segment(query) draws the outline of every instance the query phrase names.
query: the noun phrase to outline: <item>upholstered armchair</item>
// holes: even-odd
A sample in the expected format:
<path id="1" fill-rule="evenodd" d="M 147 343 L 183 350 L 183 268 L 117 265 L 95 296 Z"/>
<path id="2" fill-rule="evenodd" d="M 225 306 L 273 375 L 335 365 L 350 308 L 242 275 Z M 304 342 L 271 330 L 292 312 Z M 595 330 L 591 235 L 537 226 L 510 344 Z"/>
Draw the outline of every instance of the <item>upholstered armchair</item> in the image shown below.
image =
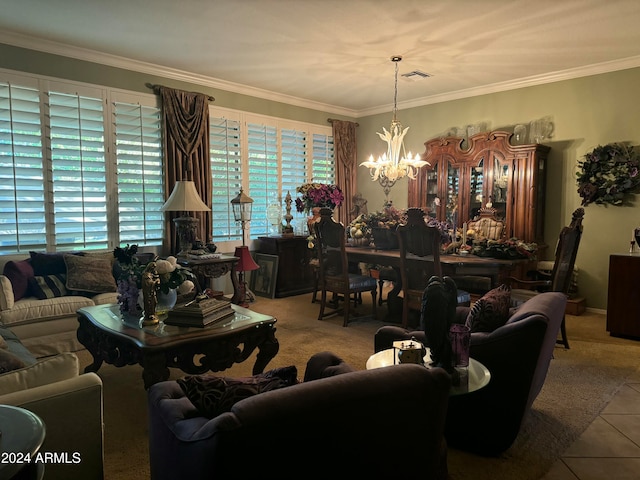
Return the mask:
<path id="1" fill-rule="evenodd" d="M 566 304 L 566 297 L 563 293 L 550 292 L 539 294 L 523 304 L 510 314 L 505 324 L 491 331 L 471 332 L 470 357 L 480 362 L 489 369 L 492 378 L 487 386 L 475 392 L 450 397 L 445 430 L 445 437 L 449 446 L 474 453 L 490 456 L 497 455 L 509 448 L 517 437 L 523 419 L 530 409 L 544 383 L 552 357 Z M 392 347 L 393 341 L 414 338 L 424 344 L 428 344 L 423 330 L 410 331 L 396 326 L 384 326 L 379 329 L 374 338 L 374 348 L 376 352 Z M 465 323 L 471 308 L 458 306 L 456 313 L 456 323 Z"/>
<path id="2" fill-rule="evenodd" d="M 332 478 L 348 472 L 356 472 L 359 478 L 395 478 L 403 471 L 418 469 L 421 478 L 446 480 L 446 444 L 442 436 L 450 385 L 449 377 L 443 369 L 428 369 L 411 363 L 372 370 L 354 371 L 332 353 L 324 352 L 315 355 L 308 361 L 303 382 L 252 396 L 239 401 L 226 412 L 211 418 L 203 417 L 175 380 L 154 384 L 148 392 L 150 468 L 152 480 L 187 478 L 191 480 L 218 478 Z M 412 465 L 412 451 L 419 462 Z"/>
<path id="3" fill-rule="evenodd" d="M 484 207 L 480 209 L 478 218 L 472 221 L 467 224 L 467 234 L 471 234 L 476 239 L 480 239 L 499 240 L 503 236 L 505 224 L 503 220 L 497 218 L 497 210 L 491 207 Z"/>

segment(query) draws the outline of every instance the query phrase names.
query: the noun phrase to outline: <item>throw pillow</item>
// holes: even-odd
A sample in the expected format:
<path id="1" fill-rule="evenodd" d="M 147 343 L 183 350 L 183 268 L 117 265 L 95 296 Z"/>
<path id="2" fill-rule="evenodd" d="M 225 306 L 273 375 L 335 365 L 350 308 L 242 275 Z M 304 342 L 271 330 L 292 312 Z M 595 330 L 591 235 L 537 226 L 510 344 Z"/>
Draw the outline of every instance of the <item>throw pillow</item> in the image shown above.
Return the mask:
<path id="1" fill-rule="evenodd" d="M 29 295 L 29 279 L 34 276 L 34 270 L 31 264 L 30 260 L 24 260 L 22 261 L 8 261 L 5 265 L 3 272 L 4 275 L 10 280 L 15 301 L 20 300 L 20 299 Z"/>
<path id="2" fill-rule="evenodd" d="M 66 270 L 64 259 L 65 254 L 60 252 L 46 253 L 30 251 L 31 263 L 34 271 L 34 275 L 40 276 L 47 275 L 64 274 Z"/>
<path id="3" fill-rule="evenodd" d="M 213 418 L 225 412 L 230 411 L 233 405 L 239 401 L 257 394 L 297 384 L 297 371 L 295 365 L 272 370 L 267 372 L 249 377 L 239 378 L 218 377 L 211 375 L 205 375 L 187 376 L 177 381 L 187 397 L 204 417 Z"/>
<path id="4" fill-rule="evenodd" d="M 471 332 L 492 332 L 497 328 L 505 324 L 509 317 L 510 299 L 511 290 L 509 286 L 503 284 L 496 288 L 488 292 L 481 298 L 474 303 L 470 310 L 466 320 L 466 324 L 470 329 Z"/>
<path id="5" fill-rule="evenodd" d="M 67 278 L 66 283 L 66 289 L 74 291 L 81 291 L 95 293 L 115 292 L 117 289 L 116 283 L 112 273 L 112 264 L 110 260 L 103 258 L 89 256 L 69 255 L 65 255 L 64 260 L 66 267 Z"/>
<path id="6" fill-rule="evenodd" d="M 0 374 L 15 370 L 22 368 L 26 366 L 24 362 L 18 357 L 9 351 L 4 349 L 0 349 Z"/>
<path id="7" fill-rule="evenodd" d="M 29 284 L 31 293 L 40 300 L 65 296 L 68 294 L 66 287 L 66 274 L 57 274 L 53 275 L 35 276 L 30 279 Z"/>

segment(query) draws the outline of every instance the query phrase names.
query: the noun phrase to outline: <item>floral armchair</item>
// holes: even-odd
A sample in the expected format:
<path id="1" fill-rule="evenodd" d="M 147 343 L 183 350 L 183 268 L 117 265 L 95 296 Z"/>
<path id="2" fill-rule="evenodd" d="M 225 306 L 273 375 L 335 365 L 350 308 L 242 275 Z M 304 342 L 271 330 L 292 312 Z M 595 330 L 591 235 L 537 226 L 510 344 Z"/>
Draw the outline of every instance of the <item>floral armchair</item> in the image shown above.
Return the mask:
<path id="1" fill-rule="evenodd" d="M 498 240 L 503 236 L 505 225 L 503 221 L 497 219 L 496 215 L 497 211 L 493 208 L 489 207 L 485 207 L 480 210 L 479 219 L 468 223 L 467 228 L 467 234 L 477 240 L 483 239 L 494 240 Z"/>

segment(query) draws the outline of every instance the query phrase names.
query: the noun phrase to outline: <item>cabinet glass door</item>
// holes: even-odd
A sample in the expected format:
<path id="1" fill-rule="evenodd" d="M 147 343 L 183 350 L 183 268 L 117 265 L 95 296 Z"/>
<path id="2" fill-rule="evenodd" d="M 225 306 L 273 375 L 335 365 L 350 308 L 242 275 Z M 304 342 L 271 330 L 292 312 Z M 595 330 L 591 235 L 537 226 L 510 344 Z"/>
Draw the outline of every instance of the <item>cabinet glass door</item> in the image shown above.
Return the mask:
<path id="1" fill-rule="evenodd" d="M 446 183 L 446 198 L 445 219 L 451 226 L 455 227 L 458 225 L 459 213 L 460 175 L 460 169 L 448 163 Z"/>
<path id="2" fill-rule="evenodd" d="M 494 156 L 493 163 L 493 181 L 491 197 L 492 201 L 492 206 L 497 210 L 496 215 L 500 218 L 506 218 L 506 209 L 508 198 L 509 188 L 511 183 L 510 179 L 511 175 L 511 168 L 509 164 L 502 162 L 499 158 Z"/>
<path id="3" fill-rule="evenodd" d="M 426 202 L 429 217 L 437 218 L 439 212 L 440 200 L 438 190 L 438 164 L 434 164 L 433 169 L 427 170 L 426 177 Z"/>
<path id="4" fill-rule="evenodd" d="M 477 166 L 471 167 L 470 172 L 469 208 L 468 219 L 472 219 L 479 215 L 480 209 L 483 205 L 484 172 L 484 159 L 482 159 Z"/>

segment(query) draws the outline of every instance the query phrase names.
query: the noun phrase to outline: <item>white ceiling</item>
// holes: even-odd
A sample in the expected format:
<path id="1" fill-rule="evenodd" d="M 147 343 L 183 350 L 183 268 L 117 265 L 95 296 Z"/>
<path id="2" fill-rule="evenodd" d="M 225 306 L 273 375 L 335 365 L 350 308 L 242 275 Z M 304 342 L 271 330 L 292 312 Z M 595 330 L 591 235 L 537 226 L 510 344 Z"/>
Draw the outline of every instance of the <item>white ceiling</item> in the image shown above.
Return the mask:
<path id="1" fill-rule="evenodd" d="M 400 78 L 397 97 L 400 108 L 640 66 L 640 0 L 165 0 L 1 0 L 0 5 L 0 42 L 143 71 L 224 89 L 355 116 L 389 111 L 393 100 L 394 67 L 389 57 L 401 54 L 400 74 L 419 69 L 433 77 L 415 81 Z"/>

